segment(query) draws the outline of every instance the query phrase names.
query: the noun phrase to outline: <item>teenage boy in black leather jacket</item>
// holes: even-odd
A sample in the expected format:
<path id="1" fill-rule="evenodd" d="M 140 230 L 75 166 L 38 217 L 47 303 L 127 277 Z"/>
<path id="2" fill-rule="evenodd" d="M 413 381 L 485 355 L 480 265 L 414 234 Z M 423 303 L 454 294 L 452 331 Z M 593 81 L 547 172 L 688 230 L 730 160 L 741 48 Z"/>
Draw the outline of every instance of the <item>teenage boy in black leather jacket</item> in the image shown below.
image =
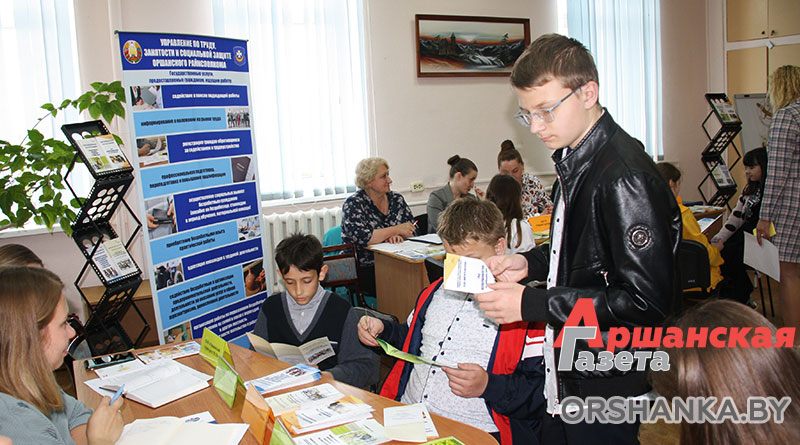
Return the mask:
<path id="1" fill-rule="evenodd" d="M 613 327 L 628 328 L 658 326 L 677 310 L 678 300 L 674 277 L 681 226 L 680 212 L 670 190 L 639 142 L 624 132 L 598 102 L 598 75 L 592 56 L 579 41 L 559 35 L 543 35 L 532 43 L 515 63 L 511 77 L 521 110 L 515 117 L 552 150 L 558 179 L 554 187 L 554 209 L 551 226 L 551 243 L 522 256 L 493 257 L 486 262 L 501 282 L 492 286 L 496 291 L 477 296 L 485 313 L 500 323 L 519 321 L 546 321 L 548 325 L 545 348 L 547 414 L 543 422 L 542 443 L 637 443 L 638 422 L 617 424 L 593 422 L 567 423 L 561 417 L 561 400 L 568 396 L 639 397 L 649 390 L 644 372 L 612 369 L 608 371 L 557 371 L 560 348 L 554 348 L 554 342 L 579 298 L 591 299 L 604 345 L 608 343 L 608 330 Z M 547 279 L 547 289 L 534 289 L 515 282 L 526 278 Z M 583 351 L 589 351 L 597 362 L 597 353 L 604 348 L 591 348 L 586 340 L 577 340 L 574 356 Z"/>

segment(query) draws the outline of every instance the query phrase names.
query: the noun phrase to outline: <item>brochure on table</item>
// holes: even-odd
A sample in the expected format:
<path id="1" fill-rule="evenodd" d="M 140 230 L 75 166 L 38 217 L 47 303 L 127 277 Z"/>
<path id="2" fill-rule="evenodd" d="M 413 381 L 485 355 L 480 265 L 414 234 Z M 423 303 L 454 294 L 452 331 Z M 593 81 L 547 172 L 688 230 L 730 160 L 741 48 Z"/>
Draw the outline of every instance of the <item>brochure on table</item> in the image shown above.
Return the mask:
<path id="1" fill-rule="evenodd" d="M 246 346 L 245 333 L 251 331 L 261 304 L 268 294 L 268 279 L 262 265 L 266 235 L 261 224 L 261 208 L 256 155 L 252 126 L 251 101 L 247 41 L 191 35 L 119 32 L 119 41 L 131 139 L 131 163 L 137 171 L 137 185 L 140 202 L 140 218 L 145 225 L 147 260 L 160 342 L 199 338 L 206 327 L 228 340 Z"/>

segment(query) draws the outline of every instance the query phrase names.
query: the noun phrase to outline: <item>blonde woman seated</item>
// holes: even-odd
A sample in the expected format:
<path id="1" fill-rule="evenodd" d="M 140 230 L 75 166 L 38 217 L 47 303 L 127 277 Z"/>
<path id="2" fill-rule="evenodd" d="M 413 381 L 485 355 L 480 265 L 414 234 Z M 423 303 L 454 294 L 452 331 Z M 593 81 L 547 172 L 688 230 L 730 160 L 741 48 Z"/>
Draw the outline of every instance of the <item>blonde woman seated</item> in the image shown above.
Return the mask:
<path id="1" fill-rule="evenodd" d="M 385 242 L 398 243 L 414 235 L 415 229 L 413 216 L 402 195 L 391 190 L 392 181 L 389 175 L 389 165 L 383 158 L 374 157 L 364 159 L 357 164 L 355 181 L 360 190 L 348 197 L 343 206 L 343 219 L 341 224 L 342 238 L 345 243 L 351 243 L 355 245 L 359 261 L 359 274 L 363 292 L 367 295 L 375 295 L 375 274 L 373 253 L 365 248 L 369 245 Z"/>
<path id="2" fill-rule="evenodd" d="M 122 433 L 123 421 L 119 411 L 124 400 L 120 397 L 111 405 L 109 397 L 104 397 L 93 412 L 82 403 L 62 391 L 52 372 L 61 366 L 69 340 L 76 334 L 67 322 L 67 302 L 62 292 L 63 284 L 56 275 L 42 268 L 23 266 L 1 266 L 0 271 L 0 434 L 19 444 L 55 445 L 72 444 L 113 445 Z"/>
<path id="3" fill-rule="evenodd" d="M 506 253 L 510 254 L 527 252 L 535 247 L 533 230 L 528 220 L 524 218 L 520 202 L 522 188 L 518 181 L 510 175 L 495 175 L 490 182 L 486 192 L 486 198 L 495 203 L 504 217 L 505 237 L 507 244 Z"/>

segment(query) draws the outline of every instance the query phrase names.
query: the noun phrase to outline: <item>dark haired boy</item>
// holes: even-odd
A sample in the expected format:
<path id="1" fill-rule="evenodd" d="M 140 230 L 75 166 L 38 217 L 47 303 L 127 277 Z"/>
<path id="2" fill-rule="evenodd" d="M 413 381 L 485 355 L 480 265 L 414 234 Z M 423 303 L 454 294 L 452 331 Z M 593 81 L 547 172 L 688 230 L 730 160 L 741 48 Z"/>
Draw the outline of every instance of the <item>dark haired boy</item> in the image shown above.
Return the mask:
<path id="1" fill-rule="evenodd" d="M 376 336 L 405 351 L 429 359 L 457 365 L 457 369 L 398 361 L 388 375 L 381 390 L 381 395 L 406 403 L 423 403 L 432 412 L 492 433 L 503 444 L 537 444 L 543 401 L 543 372 L 541 352 L 543 324 L 537 329 L 524 322 L 500 326 L 481 313 L 473 294 L 444 289 L 440 278 L 421 293 L 413 310 L 405 323 L 394 323 L 365 316 L 359 321 L 359 339 L 369 346 L 377 346 Z M 460 198 L 449 205 L 439 217 L 438 232 L 448 253 L 482 259 L 505 252 L 504 226 L 502 214 L 491 201 Z"/>
<path id="2" fill-rule="evenodd" d="M 319 369 L 341 382 L 364 388 L 377 382 L 378 356 L 359 342 L 357 334 L 358 317 L 348 301 L 342 297 L 325 290 L 320 284 L 327 272 L 327 266 L 323 265 L 322 247 L 318 239 L 312 235 L 294 234 L 280 242 L 276 248 L 276 262 L 286 290 L 272 295 L 263 303 L 254 327 L 253 333 L 269 341 L 297 346 L 318 338 L 327 337 L 337 355 L 326 359 L 318 364 Z"/>
<path id="3" fill-rule="evenodd" d="M 491 258 L 486 262 L 501 282 L 492 286 L 496 291 L 478 295 L 483 310 L 500 323 L 520 321 L 547 321 L 547 330 L 544 350 L 546 374 L 545 391 L 547 407 L 542 427 L 542 443 L 597 443 L 622 444 L 637 443 L 638 423 L 565 423 L 561 417 L 561 402 L 566 397 L 641 397 L 650 390 L 644 372 L 635 370 L 575 370 L 574 360 L 578 353 L 589 352 L 595 359 L 602 348 L 590 347 L 585 340 L 577 341 L 570 371 L 557 370 L 560 351 L 553 344 L 578 300 L 592 299 L 602 337 L 607 340 L 609 329 L 657 326 L 676 311 L 678 302 L 675 284 L 675 265 L 681 230 L 681 216 L 672 193 L 641 145 L 614 122 L 609 112 L 600 105 L 597 69 L 587 49 L 578 40 L 550 33 L 536 39 L 515 62 L 510 78 L 521 108 L 515 117 L 552 150 L 558 179 L 554 187 L 554 209 L 551 226 L 551 243 L 545 249 L 535 249 L 525 254 Z M 547 289 L 530 288 L 514 283 L 526 277 L 547 280 Z"/>

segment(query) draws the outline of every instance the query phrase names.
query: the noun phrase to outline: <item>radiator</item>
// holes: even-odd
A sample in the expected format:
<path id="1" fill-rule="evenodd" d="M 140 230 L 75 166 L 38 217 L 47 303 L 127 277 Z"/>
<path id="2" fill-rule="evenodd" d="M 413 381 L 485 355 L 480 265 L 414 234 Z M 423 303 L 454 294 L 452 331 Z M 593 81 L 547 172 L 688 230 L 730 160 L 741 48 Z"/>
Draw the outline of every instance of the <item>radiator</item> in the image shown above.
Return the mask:
<path id="1" fill-rule="evenodd" d="M 334 208 L 316 209 L 296 212 L 265 215 L 264 220 L 264 229 L 266 233 L 267 245 L 264 255 L 264 265 L 270 285 L 271 292 L 276 292 L 283 289 L 283 285 L 277 274 L 277 267 L 274 257 L 274 250 L 280 241 L 295 233 L 311 234 L 315 236 L 322 242 L 325 232 L 329 229 L 341 224 L 342 216 L 342 211 L 341 207 Z"/>

